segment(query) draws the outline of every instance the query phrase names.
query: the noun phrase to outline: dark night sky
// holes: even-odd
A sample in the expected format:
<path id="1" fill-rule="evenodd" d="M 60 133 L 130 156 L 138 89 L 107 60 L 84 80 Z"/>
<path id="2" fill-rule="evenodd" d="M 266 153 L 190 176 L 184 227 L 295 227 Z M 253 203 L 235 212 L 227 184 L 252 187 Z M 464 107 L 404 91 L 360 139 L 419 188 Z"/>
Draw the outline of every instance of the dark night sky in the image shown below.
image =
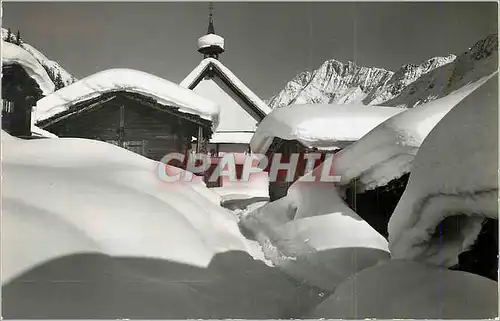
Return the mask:
<path id="1" fill-rule="evenodd" d="M 387 2 L 383 3 L 318 2 L 314 3 L 287 2 L 217 2 L 215 6 L 215 26 L 217 33 L 226 39 L 226 50 L 221 59 L 239 78 L 264 99 L 281 89 L 299 71 L 317 69 L 323 61 L 333 58 L 342 61 L 354 60 L 358 65 L 373 66 L 394 70 L 406 63 L 419 63 L 433 56 L 451 53 L 459 54 L 485 36 L 497 30 L 497 3 L 448 2 L 438 3 Z M 146 71 L 179 83 L 201 60 L 196 44 L 197 38 L 206 32 L 208 3 L 186 2 L 119 3 L 75 2 L 3 2 L 3 27 L 21 31 L 24 39 L 79 78 L 107 68 L 124 67 Z"/>

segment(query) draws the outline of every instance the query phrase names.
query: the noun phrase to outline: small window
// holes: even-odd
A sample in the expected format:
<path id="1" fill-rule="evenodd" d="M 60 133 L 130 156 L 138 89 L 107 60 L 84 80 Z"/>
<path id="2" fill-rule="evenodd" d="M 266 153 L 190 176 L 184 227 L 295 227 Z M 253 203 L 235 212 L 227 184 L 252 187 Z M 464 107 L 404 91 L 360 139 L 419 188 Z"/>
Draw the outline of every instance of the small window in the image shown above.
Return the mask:
<path id="1" fill-rule="evenodd" d="M 2 113 L 11 113 L 13 112 L 14 104 L 13 102 L 7 100 L 3 100 L 2 111 Z"/>

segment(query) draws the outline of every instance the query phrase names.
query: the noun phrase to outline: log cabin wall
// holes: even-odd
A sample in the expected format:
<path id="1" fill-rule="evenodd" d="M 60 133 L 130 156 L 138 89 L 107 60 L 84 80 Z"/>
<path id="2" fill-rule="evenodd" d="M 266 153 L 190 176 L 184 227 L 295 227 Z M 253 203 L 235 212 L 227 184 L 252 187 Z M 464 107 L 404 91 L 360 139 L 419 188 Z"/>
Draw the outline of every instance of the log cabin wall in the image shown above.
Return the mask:
<path id="1" fill-rule="evenodd" d="M 159 160 L 167 154 L 173 152 L 186 153 L 191 147 L 191 139 L 197 135 L 199 124 L 167 112 L 158 110 L 146 105 L 135 99 L 129 99 L 125 94 L 115 93 L 116 97 L 109 101 L 103 100 L 102 104 L 89 111 L 71 116 L 44 128 L 61 137 L 73 137 L 86 138 L 105 141 L 119 145 L 122 139 L 124 147 L 153 160 Z"/>
<path id="2" fill-rule="evenodd" d="M 43 95 L 41 90 L 35 80 L 30 77 L 20 65 L 15 64 L 13 65 L 7 65 L 2 67 L 2 129 L 14 136 L 21 137 L 26 137 L 31 136 L 31 116 L 32 108 Z"/>

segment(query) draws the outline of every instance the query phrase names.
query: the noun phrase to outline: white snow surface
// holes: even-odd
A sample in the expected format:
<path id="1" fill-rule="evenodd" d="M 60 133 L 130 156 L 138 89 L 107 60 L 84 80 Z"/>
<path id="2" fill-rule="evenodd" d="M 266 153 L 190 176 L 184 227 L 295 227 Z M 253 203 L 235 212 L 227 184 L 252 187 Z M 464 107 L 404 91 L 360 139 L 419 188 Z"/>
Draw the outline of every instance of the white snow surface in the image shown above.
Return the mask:
<path id="1" fill-rule="evenodd" d="M 250 144 L 253 152 L 261 154 L 265 153 L 275 137 L 287 140 L 296 140 L 308 147 L 327 148 L 337 147 L 343 143 L 357 141 L 375 127 L 389 118 L 405 110 L 404 109 L 385 107 L 380 107 L 357 105 L 312 104 L 310 105 L 293 105 L 275 109 L 259 124 Z"/>
<path id="2" fill-rule="evenodd" d="M 97 97 L 105 93 L 117 91 L 123 91 L 141 94 L 154 99 L 160 104 L 177 108 L 182 112 L 197 115 L 205 119 L 212 121 L 215 129 L 218 121 L 219 109 L 218 105 L 208 99 L 204 98 L 189 90 L 169 81 L 145 72 L 131 69 L 118 68 L 102 71 L 89 76 L 59 90 L 51 95 L 45 97 L 37 102 L 36 115 L 36 120 L 38 121 L 46 119 L 66 110 L 76 103 Z"/>
<path id="3" fill-rule="evenodd" d="M 415 260 L 449 267 L 458 263 L 458 254 L 469 248 L 475 241 L 481 229 L 481 223 L 485 217 L 498 219 L 498 76 L 495 75 L 447 114 L 430 133 L 423 143 L 413 163 L 410 179 L 405 191 L 392 216 L 388 226 L 391 251 L 393 258 Z M 462 216 L 456 226 L 445 228 L 441 233 L 435 228 L 444 218 Z"/>
<path id="4" fill-rule="evenodd" d="M 473 274 L 460 271 L 451 271 L 414 261 L 390 260 L 369 268 L 358 273 L 342 283 L 336 288 L 334 293 L 319 305 L 307 318 L 344 319 L 475 319 L 495 319 L 498 315 L 498 283 L 489 279 Z"/>
<path id="5" fill-rule="evenodd" d="M 224 143 L 245 144 L 249 144 L 253 136 L 253 133 L 245 132 L 214 132 L 210 140 L 210 143 Z"/>
<path id="6" fill-rule="evenodd" d="M 31 54 L 42 66 L 44 65 L 48 68 L 54 71 L 55 75 L 60 74 L 63 82 L 66 86 L 74 82 L 77 79 L 72 75 L 59 64 L 55 61 L 51 60 L 36 48 L 25 42 L 21 38 L 21 43 L 20 47 L 21 47 Z M 8 30 L 2 27 L 1 31 L 2 35 L 2 39 L 5 40 L 8 34 Z M 12 36 L 15 37 L 14 33 Z"/>
<path id="7" fill-rule="evenodd" d="M 156 172 L 158 163 L 113 145 L 97 141 L 70 138 L 27 140 L 16 139 L 2 131 L 2 284 L 36 265 L 64 255 L 78 253 L 100 253 L 116 256 L 135 256 L 165 259 L 201 267 L 207 266 L 214 254 L 231 250 L 247 251 L 249 247 L 237 228 L 236 219 L 227 211 L 214 202 L 219 199 L 199 181 L 188 183 L 167 183 L 160 180 Z"/>
<path id="8" fill-rule="evenodd" d="M 55 88 L 54 84 L 41 64 L 28 52 L 22 48 L 8 42 L 2 41 L 2 64 L 6 65 L 17 64 L 23 67 L 27 74 L 36 81 L 45 96 L 53 92 Z"/>
<path id="9" fill-rule="evenodd" d="M 264 113 L 267 114 L 271 112 L 270 107 L 263 101 L 250 89 L 239 79 L 237 78 L 235 74 L 218 60 L 213 58 L 204 58 L 200 63 L 179 85 L 186 88 L 190 88 L 193 84 L 206 69 L 212 66 L 216 68 L 237 88 L 260 110 Z"/>
<path id="10" fill-rule="evenodd" d="M 331 183 L 313 182 L 296 182 L 290 188 L 287 195 L 283 198 L 265 205 L 254 212 L 249 213 L 241 219 L 240 225 L 260 242 L 268 259 L 287 273 L 298 279 L 327 291 L 331 291 L 341 282 L 358 271 L 376 264 L 378 261 L 389 259 L 388 245 L 385 239 L 346 205 L 340 196 L 336 186 Z"/>
<path id="11" fill-rule="evenodd" d="M 493 75 L 489 75 L 458 89 L 446 96 L 407 110 L 391 118 L 379 125 L 353 144 L 335 154 L 333 160 L 333 170 L 341 179 L 338 185 L 344 185 L 356 178 L 359 191 L 367 190 L 386 185 L 390 181 L 400 177 L 410 171 L 412 162 L 420 146 L 429 133 L 440 120 L 455 106 L 462 100 L 478 88 Z M 321 165 L 306 176 L 311 175 L 318 176 L 321 169 Z"/>
<path id="12" fill-rule="evenodd" d="M 218 35 L 214 34 L 208 34 L 203 36 L 198 39 L 198 48 L 203 48 L 213 46 L 217 46 L 223 49 L 224 49 L 224 38 Z"/>
<path id="13" fill-rule="evenodd" d="M 42 53 L 30 44 L 24 43 L 23 42 L 22 47 L 33 55 L 40 63 L 45 64 L 49 68 L 53 70 L 56 76 L 58 73 L 61 74 L 61 78 L 66 86 L 76 81 L 76 78 L 72 75 L 56 62 L 48 58 Z"/>
<path id="14" fill-rule="evenodd" d="M 136 319 L 166 318 L 183 319 L 248 319 L 252 318 L 273 319 L 300 317 L 321 301 L 319 290 L 297 282 L 278 269 L 264 264 L 262 251 L 255 243 L 244 238 L 238 229 L 235 215 L 217 204 L 219 200 L 200 180 L 190 183 L 167 183 L 159 180 L 156 172 L 158 163 L 116 146 L 92 140 L 67 138 L 30 140 L 17 139 L 2 131 L 2 282 L 3 316 L 18 318 L 33 316 L 49 318 Z M 170 167 L 173 172 L 182 170 Z M 47 299 L 56 296 L 61 300 Z M 53 282 L 61 279 L 69 282 Z"/>

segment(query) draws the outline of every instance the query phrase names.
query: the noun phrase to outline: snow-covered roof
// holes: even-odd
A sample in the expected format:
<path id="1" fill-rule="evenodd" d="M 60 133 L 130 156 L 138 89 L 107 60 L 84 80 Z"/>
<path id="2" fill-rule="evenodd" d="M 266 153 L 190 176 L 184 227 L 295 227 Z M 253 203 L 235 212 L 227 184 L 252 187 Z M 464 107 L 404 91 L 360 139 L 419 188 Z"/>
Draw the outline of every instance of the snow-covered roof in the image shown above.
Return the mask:
<path id="1" fill-rule="evenodd" d="M 472 93 L 446 115 L 430 133 L 421 146 L 413 162 L 410 179 L 403 195 L 394 211 L 388 226 L 390 247 L 392 256 L 397 259 L 414 260 L 449 267 L 458 263 L 458 255 L 473 245 L 481 230 L 483 218 L 498 219 L 498 77 L 497 75 Z M 453 229 L 444 229 L 439 233 L 433 234 L 438 224 L 448 217 L 454 217 L 459 221 Z"/>
<path id="2" fill-rule="evenodd" d="M 344 185 L 356 179 L 357 191 L 369 190 L 380 186 L 384 186 L 392 180 L 398 178 L 411 171 L 413 161 L 423 141 L 447 113 L 451 110 L 461 101 L 476 90 L 489 79 L 490 75 L 457 90 L 444 97 L 428 102 L 417 107 L 408 109 L 383 122 L 357 141 L 334 155 L 333 166 L 335 173 L 342 179 L 336 184 Z M 318 177 L 322 165 L 304 176 L 312 175 Z"/>
<path id="3" fill-rule="evenodd" d="M 36 121 L 40 121 L 51 117 L 68 109 L 73 105 L 80 102 L 94 98 L 106 93 L 118 91 L 122 91 L 140 94 L 154 99 L 161 105 L 178 108 L 180 112 L 197 115 L 202 118 L 212 121 L 214 128 L 218 122 L 219 106 L 215 103 L 195 93 L 172 82 L 148 73 L 136 70 L 128 69 L 109 69 L 91 75 L 57 91 L 50 95 L 38 101 L 35 115 Z"/>
<path id="4" fill-rule="evenodd" d="M 18 46 L 8 42 L 2 41 L 2 65 L 10 65 L 17 64 L 23 67 L 23 68 L 29 76 L 35 80 L 45 96 L 53 92 L 55 88 L 54 84 L 41 64 L 29 52 Z"/>
<path id="5" fill-rule="evenodd" d="M 203 36 L 198 39 L 198 47 L 199 49 L 208 47 L 212 46 L 216 46 L 221 48 L 224 49 L 224 38 L 218 35 L 214 34 L 208 34 Z"/>
<path id="6" fill-rule="evenodd" d="M 249 144 L 253 135 L 253 133 L 249 132 L 214 132 L 210 141 L 212 143 L 224 143 L 245 144 Z"/>
<path id="7" fill-rule="evenodd" d="M 198 81 L 203 75 L 209 66 L 214 66 L 229 82 L 247 98 L 255 107 L 259 109 L 262 114 L 267 115 L 272 111 L 270 107 L 262 100 L 240 80 L 234 75 L 232 71 L 222 64 L 219 60 L 212 58 L 207 58 L 202 60 L 198 66 L 180 83 L 180 86 L 187 88 L 193 89 Z"/>
<path id="8" fill-rule="evenodd" d="M 259 125 L 250 143 L 253 153 L 265 153 L 275 137 L 287 140 L 296 140 L 309 147 L 324 148 L 328 149 L 346 141 L 356 141 L 385 120 L 405 110 L 398 108 L 344 104 L 340 105 L 321 104 L 301 105 L 300 104 L 274 109 Z"/>

